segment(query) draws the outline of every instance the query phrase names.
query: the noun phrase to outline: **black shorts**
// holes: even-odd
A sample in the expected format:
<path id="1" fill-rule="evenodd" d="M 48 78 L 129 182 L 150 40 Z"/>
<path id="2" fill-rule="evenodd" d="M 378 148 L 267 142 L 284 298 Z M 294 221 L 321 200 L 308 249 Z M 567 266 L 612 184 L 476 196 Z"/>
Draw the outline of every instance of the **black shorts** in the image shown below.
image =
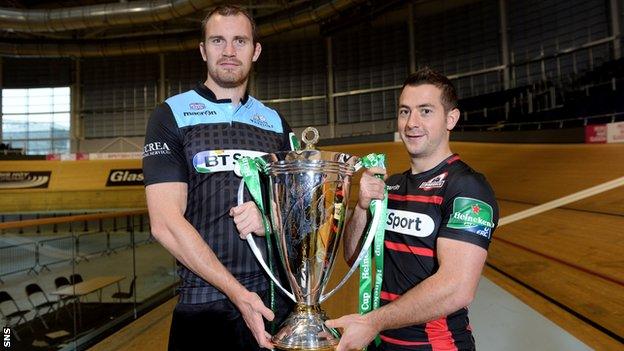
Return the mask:
<path id="1" fill-rule="evenodd" d="M 378 347 L 376 346 L 374 340 L 367 348 L 368 351 L 408 351 L 421 350 L 425 351 L 432 350 L 432 348 L 430 345 L 412 346 L 413 347 L 407 346 L 395 345 L 382 342 Z M 456 345 L 456 351 L 476 351 L 474 339 L 472 339 L 472 344 L 468 343 L 462 343 L 462 345 Z"/>
<path id="2" fill-rule="evenodd" d="M 252 350 L 261 350 L 239 311 L 230 300 L 226 299 L 204 304 L 178 304 L 174 309 L 169 338 L 168 351 L 205 350 L 213 350 L 217 344 L 226 345 L 224 349 L 245 351 Z M 280 293 L 276 286 L 275 297 L 275 318 L 273 323 L 265 321 L 265 328 L 269 333 L 274 334 L 282 323 L 293 309 L 294 303 L 287 297 Z M 263 300 L 266 306 L 270 308 L 269 299 L 269 291 L 258 293 Z"/>

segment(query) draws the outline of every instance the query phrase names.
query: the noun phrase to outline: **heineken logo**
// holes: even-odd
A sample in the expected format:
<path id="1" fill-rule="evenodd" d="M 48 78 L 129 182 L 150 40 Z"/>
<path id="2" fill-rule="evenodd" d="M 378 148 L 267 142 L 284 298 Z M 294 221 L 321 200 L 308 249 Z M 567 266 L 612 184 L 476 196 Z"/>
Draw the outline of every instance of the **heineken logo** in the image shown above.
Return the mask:
<path id="1" fill-rule="evenodd" d="M 491 236 L 491 231 L 495 225 L 493 221 L 493 211 L 490 205 L 480 200 L 466 197 L 458 197 L 454 199 L 453 206 L 453 210 L 447 225 L 449 228 L 465 230 L 489 239 Z"/>

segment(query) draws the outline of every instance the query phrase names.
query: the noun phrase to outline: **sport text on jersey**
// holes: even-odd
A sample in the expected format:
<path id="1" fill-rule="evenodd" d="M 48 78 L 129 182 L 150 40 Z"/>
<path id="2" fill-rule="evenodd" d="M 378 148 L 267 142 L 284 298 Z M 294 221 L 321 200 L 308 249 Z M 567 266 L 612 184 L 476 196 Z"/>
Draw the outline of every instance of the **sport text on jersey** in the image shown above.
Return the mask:
<path id="1" fill-rule="evenodd" d="M 466 197 L 458 197 L 454 199 L 453 206 L 453 210 L 447 225 L 449 228 L 465 230 L 489 239 L 491 235 L 491 231 L 494 227 L 493 218 L 493 211 L 490 205 L 480 200 Z"/>
<path id="2" fill-rule="evenodd" d="M 433 219 L 429 215 L 421 213 L 399 210 L 388 209 L 387 212 L 386 230 L 417 237 L 427 237 L 433 233 L 435 226 Z"/>
<path id="3" fill-rule="evenodd" d="M 210 173 L 226 171 L 234 171 L 237 160 L 244 156 L 247 156 L 252 158 L 261 156 L 267 154 L 264 152 L 249 150 L 228 149 L 230 150 L 208 150 L 197 153 L 193 158 L 193 166 L 198 173 Z"/>

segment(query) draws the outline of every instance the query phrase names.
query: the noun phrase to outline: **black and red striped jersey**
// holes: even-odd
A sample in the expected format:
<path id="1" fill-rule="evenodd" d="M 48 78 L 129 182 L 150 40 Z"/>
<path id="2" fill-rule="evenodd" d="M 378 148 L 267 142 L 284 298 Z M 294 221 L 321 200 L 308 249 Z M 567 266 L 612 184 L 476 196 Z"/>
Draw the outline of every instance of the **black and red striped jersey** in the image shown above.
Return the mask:
<path id="1" fill-rule="evenodd" d="M 487 250 L 494 230 L 498 221 L 498 208 L 493 191 L 483 175 L 474 171 L 456 155 L 452 155 L 431 170 L 413 175 L 410 170 L 390 177 L 386 180 L 388 191 L 388 207 L 385 236 L 384 271 L 381 298 L 381 306 L 389 303 L 434 274 L 439 267 L 436 256 L 437 239 L 441 237 L 462 241 L 479 246 Z M 474 341 L 470 328 L 467 308 L 463 308 L 435 321 L 398 329 L 382 331 L 380 337 L 382 341 L 381 350 L 456 350 L 473 349 Z"/>

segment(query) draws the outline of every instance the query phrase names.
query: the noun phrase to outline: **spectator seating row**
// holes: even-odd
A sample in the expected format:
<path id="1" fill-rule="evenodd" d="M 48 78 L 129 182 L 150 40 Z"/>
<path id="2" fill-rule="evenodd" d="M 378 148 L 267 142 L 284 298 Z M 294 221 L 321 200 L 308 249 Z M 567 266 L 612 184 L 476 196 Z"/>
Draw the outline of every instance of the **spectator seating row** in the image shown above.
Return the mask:
<path id="1" fill-rule="evenodd" d="M 28 321 L 26 316 L 31 310 L 34 314 L 33 319 L 39 319 L 46 330 L 50 329 L 43 316 L 52 312 L 56 312 L 55 318 L 58 318 L 58 311 L 70 302 L 77 302 L 78 297 L 61 295 L 58 299 L 50 299 L 45 291 L 36 283 L 31 283 L 25 286 L 26 297 L 31 307 L 30 309 L 22 309 L 7 291 L 0 291 L 0 316 L 5 321 L 4 325 L 13 329 L 17 340 L 20 340 L 16 327 L 20 326 Z M 80 274 L 73 274 L 68 277 L 61 276 L 54 278 L 54 283 L 57 290 L 69 286 L 78 284 L 84 281 Z M 136 276 L 132 281 L 128 292 L 119 291 L 112 294 L 111 298 L 118 300 L 120 302 L 125 299 L 133 298 L 136 281 Z M 34 333 L 32 322 L 27 324 Z"/>

